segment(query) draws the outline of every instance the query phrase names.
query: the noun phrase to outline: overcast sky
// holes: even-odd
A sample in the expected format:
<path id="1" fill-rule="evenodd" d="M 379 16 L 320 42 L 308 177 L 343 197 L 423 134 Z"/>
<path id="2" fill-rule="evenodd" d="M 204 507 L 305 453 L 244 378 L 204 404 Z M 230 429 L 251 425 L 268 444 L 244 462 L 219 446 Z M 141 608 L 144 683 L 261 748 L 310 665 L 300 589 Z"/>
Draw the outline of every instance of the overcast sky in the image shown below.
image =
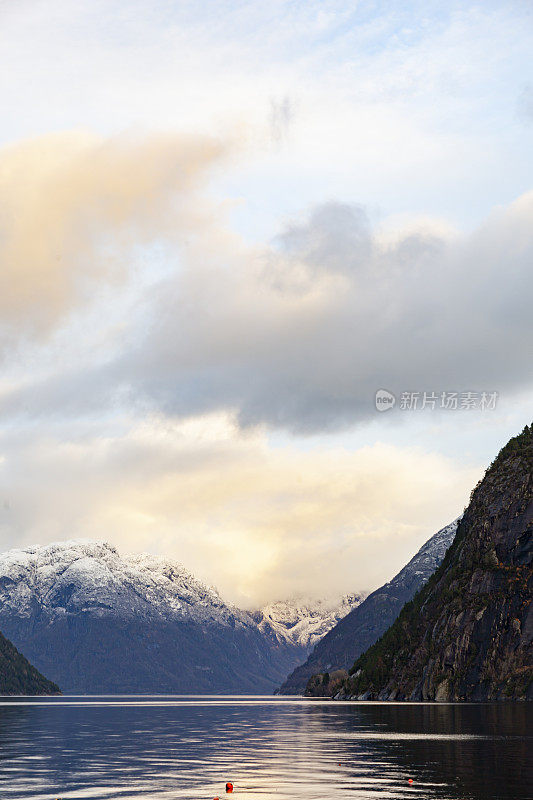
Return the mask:
<path id="1" fill-rule="evenodd" d="M 219 588 L 224 597 L 247 606 L 297 594 L 320 596 L 374 588 L 394 575 L 430 535 L 461 513 L 476 482 L 504 442 L 530 421 L 533 395 L 533 146 L 533 8 L 525 2 L 354 2 L 322 0 L 122 2 L 118 0 L 0 1 L 0 146 L 0 543 L 3 549 L 78 537 L 108 540 L 123 549 L 167 554 Z M 376 391 L 393 393 L 395 406 L 376 410 Z"/>

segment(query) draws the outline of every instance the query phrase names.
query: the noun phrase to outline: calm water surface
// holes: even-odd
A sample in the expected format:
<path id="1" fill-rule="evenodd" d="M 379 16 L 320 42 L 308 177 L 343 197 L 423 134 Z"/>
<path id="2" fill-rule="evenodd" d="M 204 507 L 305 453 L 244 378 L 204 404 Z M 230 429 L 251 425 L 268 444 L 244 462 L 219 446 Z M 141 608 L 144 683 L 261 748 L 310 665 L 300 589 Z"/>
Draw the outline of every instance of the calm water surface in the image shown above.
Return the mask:
<path id="1" fill-rule="evenodd" d="M 223 799 L 225 782 L 233 780 L 236 800 L 352 798 L 480 800 L 532 800 L 533 704 L 456 705 L 347 703 L 271 698 L 114 697 L 88 698 L 0 699 L 0 798 L 107 798 L 133 798 L 213 800 L 217 795 Z"/>

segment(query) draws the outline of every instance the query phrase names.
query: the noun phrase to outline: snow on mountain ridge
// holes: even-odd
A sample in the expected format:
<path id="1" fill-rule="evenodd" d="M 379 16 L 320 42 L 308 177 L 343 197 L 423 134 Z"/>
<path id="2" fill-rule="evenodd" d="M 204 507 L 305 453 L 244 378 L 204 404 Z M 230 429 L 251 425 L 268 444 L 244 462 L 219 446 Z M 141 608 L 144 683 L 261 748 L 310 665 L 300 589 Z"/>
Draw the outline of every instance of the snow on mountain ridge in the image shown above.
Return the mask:
<path id="1" fill-rule="evenodd" d="M 65 613 L 88 612 L 94 614 L 128 617 L 135 616 L 148 617 L 158 615 L 166 619 L 187 620 L 225 625 L 254 626 L 250 615 L 223 601 L 215 589 L 200 582 L 180 564 L 164 557 L 145 554 L 120 555 L 115 547 L 107 543 L 90 540 L 70 540 L 51 544 L 10 551 L 0 555 L 0 602 L 22 617 L 30 617 L 34 603 L 51 616 Z"/>
<path id="2" fill-rule="evenodd" d="M 286 642 L 306 648 L 311 648 L 340 620 L 364 600 L 365 594 L 358 595 L 348 595 L 341 598 L 325 598 L 311 601 L 300 598 L 278 601 L 269 604 L 254 614 L 259 628 L 264 634 L 274 638 L 281 642 Z"/>
<path id="3" fill-rule="evenodd" d="M 411 560 L 406 565 L 394 578 L 383 586 L 382 589 L 398 586 L 411 581 L 413 575 L 424 575 L 426 580 L 435 570 L 442 560 L 453 538 L 462 515 L 453 521 L 440 530 L 424 544 Z"/>
<path id="4" fill-rule="evenodd" d="M 301 598 L 273 602 L 256 612 L 246 612 L 224 601 L 215 589 L 199 581 L 179 563 L 168 558 L 149 554 L 121 554 L 109 543 L 86 539 L 73 539 L 67 541 L 12 550 L 0 555 L 0 600 L 5 610 L 20 618 L 30 619 L 37 608 L 51 619 L 66 614 L 85 614 L 123 618 L 160 618 L 257 629 L 270 640 L 292 647 L 309 649 L 337 623 L 364 599 L 364 595 L 350 595 L 340 598 L 311 601 Z"/>
<path id="5" fill-rule="evenodd" d="M 301 649 L 287 645 L 282 648 L 261 633 L 250 615 L 223 601 L 216 590 L 200 582 L 180 564 L 164 557 L 141 554 L 121 556 L 112 545 L 88 540 L 71 541 L 13 551 L 0 555 L 0 630 L 44 674 L 49 675 L 65 692 L 77 694 L 152 693 L 267 693 L 274 689 L 301 656 Z"/>

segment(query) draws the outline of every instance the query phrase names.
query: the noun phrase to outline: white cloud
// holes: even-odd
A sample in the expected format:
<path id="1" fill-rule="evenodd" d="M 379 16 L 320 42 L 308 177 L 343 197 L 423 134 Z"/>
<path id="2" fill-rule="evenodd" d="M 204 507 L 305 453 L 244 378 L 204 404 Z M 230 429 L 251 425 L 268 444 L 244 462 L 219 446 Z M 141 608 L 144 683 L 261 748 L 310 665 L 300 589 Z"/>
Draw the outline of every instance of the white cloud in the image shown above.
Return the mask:
<path id="1" fill-rule="evenodd" d="M 515 117 L 515 99 L 525 84 L 532 81 L 530 57 L 531 22 L 521 3 L 464 4 L 452 7 L 445 2 L 376 4 L 362 1 L 349 9 L 341 0 L 264 4 L 255 0 L 245 4 L 214 0 L 202 4 L 105 1 L 48 3 L 34 0 L 1 7 L 0 47 L 8 79 L 0 90 L 0 103 L 10 112 L 3 130 L 8 140 L 31 136 L 47 131 L 83 126 L 107 135 L 126 129 L 176 129 L 196 133 L 245 126 L 262 132 L 266 161 L 254 156 L 245 169 L 230 180 L 233 190 L 254 200 L 254 214 L 271 223 L 273 215 L 333 196 L 349 199 L 360 197 L 389 211 L 419 210 L 453 215 L 456 221 L 479 219 L 493 203 L 524 191 L 524 160 L 530 164 L 529 133 Z M 296 109 L 287 146 L 271 151 L 271 101 L 281 103 L 286 96 Z M 249 215 L 247 226 L 257 225 Z"/>
<path id="2" fill-rule="evenodd" d="M 130 320 L 130 343 L 103 366 L 88 363 L 64 373 L 57 373 L 27 389 L 5 391 L 0 408 L 9 417 L 23 409 L 31 416 L 106 410 L 120 394 L 174 418 L 221 411 L 235 414 L 242 426 L 259 424 L 300 432 L 340 429 L 374 416 L 374 392 L 383 386 L 397 394 L 403 391 L 497 391 L 502 394 L 531 388 L 531 375 L 525 367 L 523 353 L 533 338 L 528 302 L 532 290 L 533 228 L 533 195 L 529 193 L 506 209 L 496 210 L 481 227 L 467 236 L 444 237 L 440 224 L 433 229 L 427 223 L 389 237 L 374 232 L 362 209 L 340 204 L 325 205 L 287 228 L 270 248 L 249 248 L 217 226 L 208 225 L 182 253 L 182 266 L 147 295 L 144 315 Z"/>

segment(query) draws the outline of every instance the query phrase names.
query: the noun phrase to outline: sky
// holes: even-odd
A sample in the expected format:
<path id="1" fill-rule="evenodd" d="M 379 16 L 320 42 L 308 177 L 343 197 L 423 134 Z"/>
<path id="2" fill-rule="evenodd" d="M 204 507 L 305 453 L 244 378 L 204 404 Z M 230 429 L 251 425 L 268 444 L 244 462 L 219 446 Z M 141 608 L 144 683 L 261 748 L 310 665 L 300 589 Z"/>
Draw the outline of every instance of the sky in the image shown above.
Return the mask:
<path id="1" fill-rule="evenodd" d="M 118 0 L 0 0 L 0 476 L 0 546 L 5 549 L 80 537 L 109 541 L 124 552 L 154 552 L 177 560 L 245 608 L 292 596 L 322 597 L 375 588 L 393 576 L 432 534 L 461 514 L 476 483 L 503 444 L 532 420 L 533 286 L 533 8 L 527 2 L 354 2 L 323 0 L 122 2 Z"/>

